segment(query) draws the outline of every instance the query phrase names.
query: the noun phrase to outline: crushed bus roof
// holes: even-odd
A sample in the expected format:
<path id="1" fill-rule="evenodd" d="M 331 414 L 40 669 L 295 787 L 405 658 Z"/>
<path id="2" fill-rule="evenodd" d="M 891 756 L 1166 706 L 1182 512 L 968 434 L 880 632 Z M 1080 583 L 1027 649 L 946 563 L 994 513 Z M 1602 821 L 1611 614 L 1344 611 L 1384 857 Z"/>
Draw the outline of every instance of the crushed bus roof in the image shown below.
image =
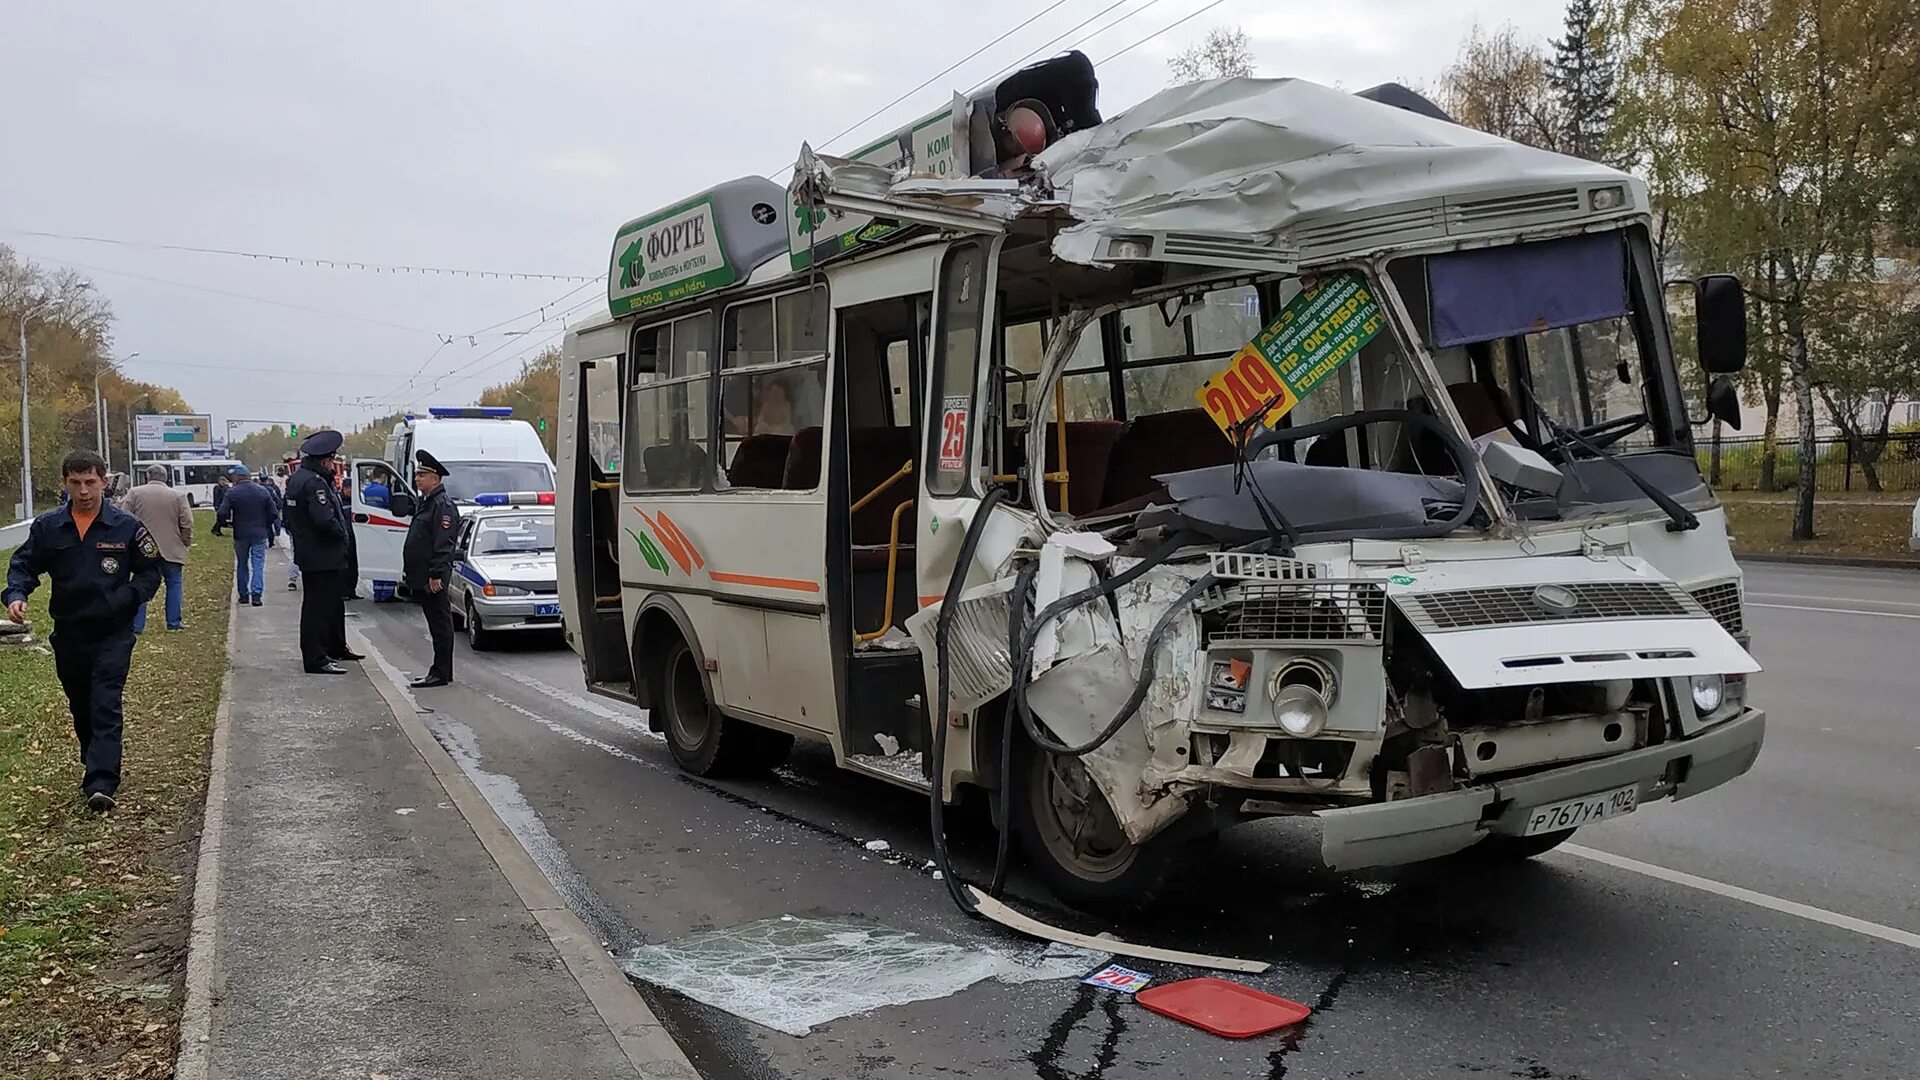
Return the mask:
<path id="1" fill-rule="evenodd" d="M 1461 125 L 1303 80 L 1231 78 L 1167 89 L 1094 128 L 1062 138 L 1040 154 L 1036 165 L 1078 221 L 1056 241 L 1055 253 L 1076 262 L 1098 261 L 1113 238 L 1139 233 L 1250 237 L 1305 261 L 1436 239 L 1490 226 L 1502 229 L 1614 211 L 1622 215 L 1647 211 L 1646 186 L 1630 174 L 1590 161 L 1529 147 Z"/>

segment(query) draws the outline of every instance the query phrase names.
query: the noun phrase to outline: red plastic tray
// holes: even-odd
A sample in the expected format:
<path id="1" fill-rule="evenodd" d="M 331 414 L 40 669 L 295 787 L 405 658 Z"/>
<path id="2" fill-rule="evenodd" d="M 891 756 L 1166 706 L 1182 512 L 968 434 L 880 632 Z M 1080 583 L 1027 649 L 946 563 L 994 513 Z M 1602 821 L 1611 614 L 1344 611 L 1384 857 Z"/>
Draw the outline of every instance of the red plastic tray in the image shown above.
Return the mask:
<path id="1" fill-rule="evenodd" d="M 1312 1012 L 1308 1006 L 1221 979 L 1200 977 L 1149 988 L 1136 994 L 1139 1004 L 1152 1011 L 1228 1038 L 1245 1038 L 1264 1034 L 1305 1020 Z"/>

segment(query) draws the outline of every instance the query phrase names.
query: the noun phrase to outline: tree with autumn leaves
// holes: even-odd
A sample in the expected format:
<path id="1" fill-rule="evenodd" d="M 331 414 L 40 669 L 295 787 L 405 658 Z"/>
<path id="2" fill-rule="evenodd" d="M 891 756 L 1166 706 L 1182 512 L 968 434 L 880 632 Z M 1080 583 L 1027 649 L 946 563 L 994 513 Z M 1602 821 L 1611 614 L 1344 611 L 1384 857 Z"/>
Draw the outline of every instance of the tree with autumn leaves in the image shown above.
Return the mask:
<path id="1" fill-rule="evenodd" d="M 1623 61 L 1616 126 L 1622 143 L 1639 148 L 1633 165 L 1650 183 L 1668 246 L 1689 270 L 1724 269 L 1742 271 L 1754 304 L 1755 379 L 1768 399 L 1767 435 L 1772 440 L 1782 390 L 1792 394 L 1799 447 L 1794 537 L 1813 538 L 1816 398 L 1846 436 L 1867 453 L 1864 402 L 1879 401 L 1878 446 L 1885 446 L 1887 404 L 1920 388 L 1920 376 L 1901 337 L 1920 301 L 1913 275 L 1912 237 L 1899 236 L 1900 186 L 1920 128 L 1920 0 L 1618 0 L 1608 28 Z"/>

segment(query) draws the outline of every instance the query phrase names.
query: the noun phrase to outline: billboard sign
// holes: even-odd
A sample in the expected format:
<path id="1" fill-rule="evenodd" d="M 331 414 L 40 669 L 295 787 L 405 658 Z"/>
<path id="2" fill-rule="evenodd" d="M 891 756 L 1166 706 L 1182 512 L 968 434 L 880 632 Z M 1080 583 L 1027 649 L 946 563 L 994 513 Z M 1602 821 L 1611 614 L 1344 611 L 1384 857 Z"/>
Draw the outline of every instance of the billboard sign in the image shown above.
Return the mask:
<path id="1" fill-rule="evenodd" d="M 156 454 L 186 454 L 210 452 L 213 448 L 211 415 L 201 414 L 142 414 L 135 417 L 135 449 L 137 453 Z"/>

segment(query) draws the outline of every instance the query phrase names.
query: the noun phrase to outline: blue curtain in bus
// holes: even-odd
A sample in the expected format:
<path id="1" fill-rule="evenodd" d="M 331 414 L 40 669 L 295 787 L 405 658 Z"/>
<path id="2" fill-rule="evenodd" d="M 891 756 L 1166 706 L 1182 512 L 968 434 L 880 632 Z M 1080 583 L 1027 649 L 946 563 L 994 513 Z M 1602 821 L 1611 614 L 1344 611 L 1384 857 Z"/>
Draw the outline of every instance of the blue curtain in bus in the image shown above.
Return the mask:
<path id="1" fill-rule="evenodd" d="M 1428 259 L 1432 344 L 1441 348 L 1503 338 L 1623 316 L 1629 311 L 1624 241 L 1619 233 L 1603 233 L 1571 238 L 1436 255 Z"/>

